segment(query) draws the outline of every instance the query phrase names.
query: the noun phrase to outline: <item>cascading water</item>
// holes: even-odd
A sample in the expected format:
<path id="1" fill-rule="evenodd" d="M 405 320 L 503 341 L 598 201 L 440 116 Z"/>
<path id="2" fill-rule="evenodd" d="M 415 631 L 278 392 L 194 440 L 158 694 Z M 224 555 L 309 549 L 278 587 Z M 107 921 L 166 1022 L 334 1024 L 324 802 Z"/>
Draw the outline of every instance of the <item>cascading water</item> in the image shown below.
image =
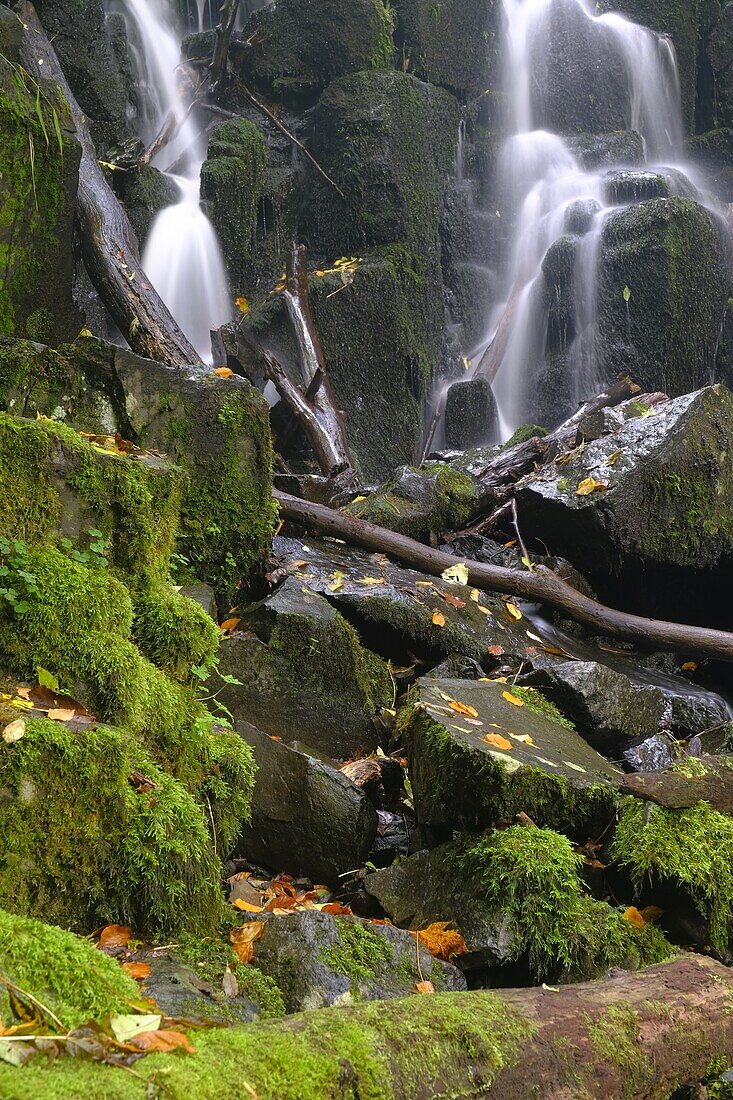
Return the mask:
<path id="1" fill-rule="evenodd" d="M 190 95 L 186 91 L 186 73 L 181 68 L 180 41 L 172 31 L 173 19 L 166 0 L 126 0 L 120 9 L 126 18 L 142 99 L 140 135 L 146 143 L 151 143 L 168 119 L 174 120 L 175 133 L 151 162 L 167 174 L 176 185 L 180 195 L 179 201 L 159 213 L 150 230 L 142 259 L 146 274 L 203 360 L 211 361 L 210 331 L 232 318 L 227 279 L 222 256 L 214 230 L 201 207 L 199 196 L 200 171 L 205 157 L 204 139 L 190 112 Z"/>
<path id="2" fill-rule="evenodd" d="M 574 403 L 596 393 L 601 381 L 595 355 L 597 272 L 604 221 L 623 202 L 633 201 L 636 195 L 621 196 L 609 186 L 609 169 L 623 167 L 623 158 L 606 157 L 602 166 L 586 167 L 571 138 L 559 136 L 562 131 L 635 131 L 642 137 L 646 159 L 672 166 L 678 162 L 683 130 L 676 60 L 672 42 L 616 14 L 594 15 L 584 0 L 503 0 L 503 53 L 507 135 L 499 156 L 496 206 L 509 229 L 505 235 L 500 280 L 502 288 L 490 316 L 485 339 L 471 356 L 475 371 L 493 379 L 504 437 L 532 414 L 532 370 L 543 357 L 547 335 L 547 287 L 543 266 L 551 246 L 567 233 L 575 236 L 574 267 L 573 337 L 568 348 Z M 680 171 L 662 170 L 672 193 L 696 194 L 695 188 Z M 611 104 L 611 124 L 598 122 L 605 104 Z"/>

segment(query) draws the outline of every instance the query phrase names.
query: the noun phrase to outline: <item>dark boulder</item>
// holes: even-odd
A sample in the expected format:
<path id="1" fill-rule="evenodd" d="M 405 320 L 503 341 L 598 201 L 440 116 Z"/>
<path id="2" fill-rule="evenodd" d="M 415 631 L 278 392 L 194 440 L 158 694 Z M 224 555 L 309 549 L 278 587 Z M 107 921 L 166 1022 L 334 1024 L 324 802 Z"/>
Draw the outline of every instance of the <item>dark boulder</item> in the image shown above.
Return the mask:
<path id="1" fill-rule="evenodd" d="M 449 89 L 462 98 L 476 98 L 496 85 L 499 54 L 499 33 L 500 5 L 492 0 L 445 0 L 437 4 L 429 0 L 397 0 L 395 7 L 398 19 L 397 38 L 410 62 L 410 69 L 422 79 Z"/>
<path id="2" fill-rule="evenodd" d="M 499 441 L 500 431 L 497 407 L 490 384 L 486 378 L 477 378 L 453 383 L 447 392 L 445 408 L 444 425 L 446 446 L 451 449 L 464 450 L 473 447 L 491 445 Z"/>

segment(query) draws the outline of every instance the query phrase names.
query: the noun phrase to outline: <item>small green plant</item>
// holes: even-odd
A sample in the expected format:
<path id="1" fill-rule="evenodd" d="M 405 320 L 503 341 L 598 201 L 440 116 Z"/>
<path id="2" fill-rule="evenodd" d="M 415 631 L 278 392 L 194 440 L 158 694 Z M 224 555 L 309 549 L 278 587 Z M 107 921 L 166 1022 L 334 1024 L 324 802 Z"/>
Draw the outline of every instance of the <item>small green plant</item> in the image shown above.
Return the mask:
<path id="1" fill-rule="evenodd" d="M 108 566 L 109 562 L 105 554 L 106 549 L 103 532 L 91 528 L 88 532 L 91 540 L 86 550 L 80 550 L 76 548 L 71 540 L 65 537 L 60 539 L 60 547 L 71 559 L 81 564 L 97 566 L 103 568 Z"/>
<path id="2" fill-rule="evenodd" d="M 214 677 L 224 685 L 241 686 L 242 682 L 233 675 L 221 673 L 219 669 L 219 660 L 215 655 L 210 660 L 192 667 L 191 671 L 197 682 L 197 694 L 199 699 L 207 708 L 233 725 L 235 720 L 228 708 L 217 697 L 224 688 L 219 686 L 218 690 L 212 692 L 209 681 Z M 207 717 L 202 720 L 209 726 L 216 720 L 215 716 L 210 716 L 211 722 Z"/>
<path id="3" fill-rule="evenodd" d="M 36 576 L 27 569 L 27 549 L 24 541 L 0 537 L 0 600 L 11 608 L 16 615 L 23 616 L 30 610 L 29 598 L 39 595 Z"/>

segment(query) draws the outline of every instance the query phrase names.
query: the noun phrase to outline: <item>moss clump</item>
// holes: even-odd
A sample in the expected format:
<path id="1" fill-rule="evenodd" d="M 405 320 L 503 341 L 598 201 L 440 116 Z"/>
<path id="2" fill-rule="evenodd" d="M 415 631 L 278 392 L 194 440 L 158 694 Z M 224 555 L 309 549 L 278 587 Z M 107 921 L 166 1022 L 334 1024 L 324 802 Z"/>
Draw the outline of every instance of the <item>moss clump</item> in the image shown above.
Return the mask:
<path id="1" fill-rule="evenodd" d="M 355 984 L 372 979 L 375 968 L 390 964 L 394 955 L 391 946 L 381 937 L 356 921 L 338 921 L 337 925 L 339 944 L 320 950 L 320 960 L 333 970 L 346 976 Z"/>
<path id="2" fill-rule="evenodd" d="M 635 799 L 627 799 L 623 804 L 611 850 L 611 857 L 629 872 L 636 887 L 640 888 L 646 880 L 671 882 L 686 892 L 709 922 L 711 942 L 719 951 L 726 952 L 731 939 L 731 923 L 733 919 L 733 819 L 714 810 L 705 801 L 687 809 L 667 809 Z"/>
<path id="3" fill-rule="evenodd" d="M 655 1066 L 650 1058 L 639 1054 L 639 1023 L 637 1015 L 632 1007 L 621 1003 L 607 1008 L 601 1017 L 596 1021 L 587 1020 L 588 1035 L 600 1063 L 608 1062 L 621 1066 L 624 1071 L 624 1097 L 632 1098 L 641 1094 L 654 1081 L 656 1074 Z"/>
<path id="4" fill-rule="evenodd" d="M 135 602 L 132 631 L 134 639 L 143 654 L 153 663 L 177 681 L 185 683 L 190 682 L 192 667 L 209 664 L 215 655 L 219 642 L 219 632 L 215 623 L 196 602 L 180 595 L 171 586 L 163 584 L 149 587 Z"/>
<path id="5" fill-rule="evenodd" d="M 569 978 L 590 978 L 615 965 L 637 967 L 670 958 L 673 951 L 660 932 L 650 926 L 638 930 L 618 911 L 585 895 L 578 872 L 584 861 L 566 837 L 550 830 L 514 826 L 478 841 L 459 856 L 460 866 L 479 884 L 490 904 L 509 916 L 516 941 L 514 957 L 526 956 L 532 974 L 538 981 L 551 974 Z"/>
<path id="6" fill-rule="evenodd" d="M 526 442 L 531 439 L 537 437 L 542 437 L 548 434 L 548 429 L 530 423 L 521 425 L 503 445 L 502 449 L 506 450 L 515 445 Z"/>
<path id="7" fill-rule="evenodd" d="M 129 1001 L 140 998 L 137 983 L 127 976 L 116 961 L 99 951 L 88 942 L 58 928 L 34 919 L 16 916 L 0 908 L 0 974 L 39 1000 L 57 1016 L 68 1029 L 93 1019 L 100 1019 L 109 1014 L 129 1011 Z M 12 1016 L 6 987 L 0 989 L 0 1022 L 9 1024 Z"/>
<path id="8" fill-rule="evenodd" d="M 351 505 L 348 510 L 359 517 L 415 539 L 426 539 L 429 535 L 462 528 L 469 520 L 476 498 L 476 487 L 469 476 L 443 463 L 418 467 L 404 467 L 395 478 L 364 499 Z"/>
<path id="9" fill-rule="evenodd" d="M 260 1019 L 280 1018 L 285 1015 L 285 1006 L 282 994 L 276 982 L 251 964 L 245 965 L 240 962 L 229 941 L 220 938 L 202 939 L 183 934 L 178 939 L 176 954 L 196 969 L 197 974 L 216 989 L 220 989 L 225 971 L 229 969 L 235 974 L 239 988 L 239 995 L 250 999 L 258 1005 Z M 226 1005 L 219 1005 L 219 1011 Z"/>
<path id="10" fill-rule="evenodd" d="M 533 688 L 513 685 L 511 691 L 522 699 L 526 707 L 533 712 L 541 714 L 568 729 L 576 730 L 574 723 L 563 715 L 560 710 L 539 691 Z"/>

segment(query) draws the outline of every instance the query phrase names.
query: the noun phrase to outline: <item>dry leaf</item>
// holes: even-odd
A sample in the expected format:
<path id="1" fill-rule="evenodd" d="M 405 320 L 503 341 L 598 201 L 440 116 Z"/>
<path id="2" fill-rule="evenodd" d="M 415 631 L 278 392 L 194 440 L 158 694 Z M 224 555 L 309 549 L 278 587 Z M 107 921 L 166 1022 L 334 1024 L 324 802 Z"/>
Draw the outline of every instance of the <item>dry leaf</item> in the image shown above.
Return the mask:
<path id="1" fill-rule="evenodd" d="M 230 940 L 234 950 L 241 962 L 248 963 L 252 959 L 254 952 L 254 942 L 262 936 L 264 929 L 264 921 L 246 923 L 230 932 Z"/>
<path id="2" fill-rule="evenodd" d="M 242 314 L 248 313 L 250 309 L 250 305 L 247 298 L 243 296 L 240 296 L 235 299 L 235 303 Z"/>
<path id="3" fill-rule="evenodd" d="M 383 577 L 378 578 L 369 576 L 367 577 L 357 579 L 359 583 L 370 586 L 375 585 L 382 585 L 386 583 Z"/>
<path id="4" fill-rule="evenodd" d="M 212 373 L 224 379 L 228 379 L 234 376 L 234 371 L 227 367 L 219 367 L 214 369 Z"/>
<path id="5" fill-rule="evenodd" d="M 26 733 L 26 724 L 24 719 L 16 719 L 3 728 L 3 739 L 6 744 L 13 744 L 20 740 Z"/>
<path id="6" fill-rule="evenodd" d="M 150 976 L 151 972 L 151 966 L 144 962 L 126 962 L 122 964 L 122 969 L 131 977 L 137 980 L 142 980 Z"/>
<path id="7" fill-rule="evenodd" d="M 142 1033 L 148 1034 L 156 1032 L 162 1021 L 162 1014 L 125 1014 L 112 1016 L 110 1020 L 110 1027 L 117 1041 L 121 1043 L 126 1043 Z"/>
<path id="8" fill-rule="evenodd" d="M 693 661 L 688 661 L 683 663 L 681 667 L 683 671 L 693 671 L 697 669 L 697 662 Z"/>
<path id="9" fill-rule="evenodd" d="M 470 591 L 470 599 L 474 602 L 478 603 L 480 598 L 480 594 L 479 589 L 475 588 Z"/>
<path id="10" fill-rule="evenodd" d="M 468 716 L 472 718 L 478 718 L 478 711 L 473 707 L 458 701 L 451 700 L 449 703 L 450 708 L 457 713 Z"/>
<path id="11" fill-rule="evenodd" d="M 517 742 L 531 746 L 535 746 L 535 743 L 530 735 L 526 734 L 513 734 L 511 735 Z"/>
<path id="12" fill-rule="evenodd" d="M 500 656 L 504 654 L 504 647 L 498 645 L 492 645 L 487 648 L 487 654 L 494 656 Z"/>
<path id="13" fill-rule="evenodd" d="M 505 700 L 515 706 L 520 707 L 524 706 L 524 701 L 519 697 L 515 695 L 508 691 L 503 691 L 502 695 Z"/>
<path id="14" fill-rule="evenodd" d="M 663 916 L 664 910 L 658 906 L 654 905 L 649 905 L 641 910 L 641 915 L 645 923 L 653 923 Z"/>
<path id="15" fill-rule="evenodd" d="M 432 617 L 432 623 L 437 626 L 441 628 L 445 626 L 445 618 L 443 614 L 438 611 L 434 611 Z"/>
<path id="16" fill-rule="evenodd" d="M 167 1053 L 177 1049 L 181 1049 L 188 1053 L 195 1054 L 196 1050 L 191 1044 L 186 1034 L 180 1031 L 169 1029 L 160 1029 L 138 1033 L 129 1040 L 130 1044 L 141 1050 Z"/>
<path id="17" fill-rule="evenodd" d="M 49 720 L 64 722 L 72 720 L 76 715 L 75 709 L 71 708 L 52 708 L 47 711 L 47 716 Z"/>
<path id="18" fill-rule="evenodd" d="M 423 994 L 430 994 L 435 993 L 435 988 L 432 982 L 428 980 L 424 980 L 417 983 L 415 987 L 415 992 Z"/>
<path id="19" fill-rule="evenodd" d="M 229 618 L 222 622 L 219 627 L 220 631 L 230 633 L 234 631 L 241 620 L 236 617 Z"/>
<path id="20" fill-rule="evenodd" d="M 462 600 L 456 597 L 449 593 L 445 593 L 443 596 L 444 600 L 452 606 L 457 608 L 462 609 L 466 607 L 466 603 Z"/>
<path id="21" fill-rule="evenodd" d="M 131 929 L 125 926 L 109 925 L 102 930 L 98 943 L 98 947 L 103 948 L 112 948 L 125 947 L 129 943 L 131 936 Z"/>
<path id="22" fill-rule="evenodd" d="M 580 482 L 576 491 L 576 495 L 584 496 L 589 495 L 595 491 L 602 491 L 608 489 L 608 483 L 596 480 L 592 476 L 584 479 Z"/>
<path id="23" fill-rule="evenodd" d="M 429 951 L 433 957 L 447 961 L 456 956 L 466 954 L 468 949 L 463 937 L 457 930 L 448 928 L 450 921 L 434 922 L 424 929 L 417 932 L 411 932 Z"/>
<path id="24" fill-rule="evenodd" d="M 514 620 L 518 621 L 522 619 L 522 613 L 512 602 L 506 602 L 506 609 L 508 613 Z"/>
<path id="25" fill-rule="evenodd" d="M 643 929 L 645 922 L 642 914 L 635 906 L 630 906 L 624 911 L 624 916 L 636 929 Z"/>
<path id="26" fill-rule="evenodd" d="M 441 576 L 447 583 L 465 585 L 468 583 L 468 570 L 465 563 L 459 563 L 448 568 L 442 572 Z"/>
<path id="27" fill-rule="evenodd" d="M 239 990 L 238 981 L 236 977 L 228 967 L 222 978 L 222 987 L 225 997 L 234 997 L 238 995 Z"/>
<path id="28" fill-rule="evenodd" d="M 232 904 L 236 908 L 240 910 L 252 913 L 258 913 L 263 912 L 264 907 L 252 904 L 238 897 Z"/>
<path id="29" fill-rule="evenodd" d="M 489 733 L 482 738 L 484 742 L 492 746 L 505 751 L 511 751 L 513 747 L 511 742 L 502 736 L 497 734 Z"/>

